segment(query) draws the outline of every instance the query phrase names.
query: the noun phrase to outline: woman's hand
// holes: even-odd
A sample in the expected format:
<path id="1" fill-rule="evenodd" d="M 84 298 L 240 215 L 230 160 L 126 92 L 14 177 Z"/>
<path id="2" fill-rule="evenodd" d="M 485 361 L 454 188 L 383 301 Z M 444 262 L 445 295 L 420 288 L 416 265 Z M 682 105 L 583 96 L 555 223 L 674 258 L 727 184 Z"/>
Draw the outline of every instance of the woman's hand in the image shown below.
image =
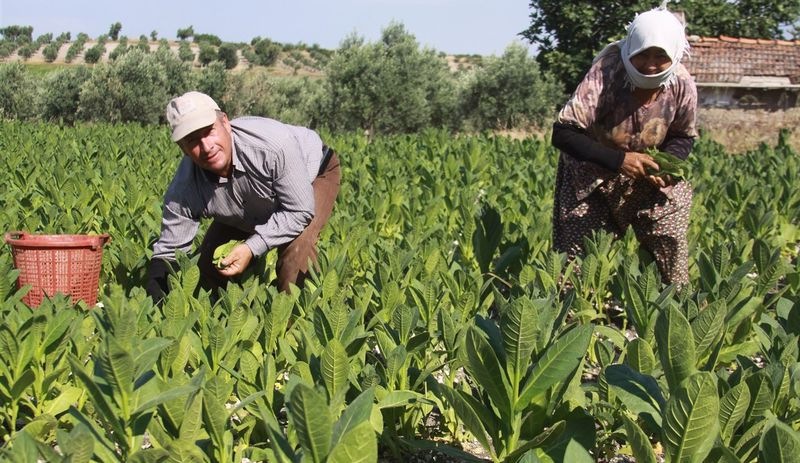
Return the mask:
<path id="1" fill-rule="evenodd" d="M 241 274 L 248 266 L 253 256 L 252 252 L 246 244 L 243 243 L 236 246 L 220 263 L 224 266 L 220 269 L 218 269 L 219 273 L 227 277 L 229 277 Z"/>
<path id="2" fill-rule="evenodd" d="M 620 172 L 631 178 L 636 179 L 644 178 L 648 175 L 646 170 L 648 167 L 657 170 L 659 169 L 658 165 L 649 154 L 634 152 L 625 152 L 624 158 L 621 166 L 620 167 Z"/>
<path id="3" fill-rule="evenodd" d="M 659 166 L 650 155 L 644 153 L 634 152 L 626 152 L 622 164 L 620 168 L 620 172 L 633 179 L 640 179 L 644 178 L 657 188 L 663 188 L 669 184 L 664 178 L 657 176 L 648 174 L 647 169 L 659 170 Z"/>

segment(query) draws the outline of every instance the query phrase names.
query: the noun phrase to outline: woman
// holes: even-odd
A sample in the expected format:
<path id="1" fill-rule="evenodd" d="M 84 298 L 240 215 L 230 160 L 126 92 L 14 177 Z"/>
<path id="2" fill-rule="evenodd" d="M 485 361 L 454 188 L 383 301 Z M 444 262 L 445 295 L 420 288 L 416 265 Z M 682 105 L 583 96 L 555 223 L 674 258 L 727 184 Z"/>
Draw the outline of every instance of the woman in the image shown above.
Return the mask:
<path id="1" fill-rule="evenodd" d="M 620 237 L 629 225 L 633 228 L 640 243 L 654 256 L 664 282 L 682 285 L 688 283 L 688 252 L 686 236 L 692 195 L 691 186 L 685 181 L 649 175 L 647 169 L 658 169 L 658 164 L 644 151 L 653 147 L 685 160 L 691 150 L 696 136 L 695 120 L 697 95 L 693 80 L 680 61 L 688 47 L 683 25 L 672 13 L 662 8 L 639 14 L 628 28 L 627 37 L 606 47 L 595 59 L 592 66 L 560 113 L 553 129 L 553 144 L 562 151 L 559 161 L 556 185 L 553 223 L 555 248 L 572 258 L 583 252 L 583 239 L 594 230 L 605 230 Z"/>

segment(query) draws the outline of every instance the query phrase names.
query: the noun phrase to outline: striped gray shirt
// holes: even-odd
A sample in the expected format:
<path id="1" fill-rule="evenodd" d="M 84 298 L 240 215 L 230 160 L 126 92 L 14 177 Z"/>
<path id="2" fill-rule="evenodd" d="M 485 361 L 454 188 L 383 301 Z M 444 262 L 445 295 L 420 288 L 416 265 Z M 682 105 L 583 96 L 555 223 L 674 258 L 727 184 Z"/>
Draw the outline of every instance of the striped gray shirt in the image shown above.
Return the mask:
<path id="1" fill-rule="evenodd" d="M 245 117 L 231 120 L 233 173 L 230 178 L 219 177 L 200 168 L 186 155 L 182 160 L 164 198 L 163 217 L 160 237 L 154 245 L 153 257 L 172 260 L 176 250 L 189 252 L 202 218 L 209 218 L 253 234 L 245 241 L 255 256 L 261 256 L 269 250 L 290 241 L 300 234 L 312 219 L 314 211 L 314 200 L 312 182 L 317 176 L 322 158 L 322 141 L 317 133 L 307 128 L 288 125 L 272 119 L 257 117 Z"/>

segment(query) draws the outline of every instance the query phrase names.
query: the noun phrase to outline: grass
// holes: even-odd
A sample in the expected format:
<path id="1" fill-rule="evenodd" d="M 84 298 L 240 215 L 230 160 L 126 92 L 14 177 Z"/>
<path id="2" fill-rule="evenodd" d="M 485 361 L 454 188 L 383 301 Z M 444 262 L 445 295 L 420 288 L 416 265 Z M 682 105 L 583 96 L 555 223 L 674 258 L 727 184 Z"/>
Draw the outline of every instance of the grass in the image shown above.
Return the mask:
<path id="1" fill-rule="evenodd" d="M 30 73 L 37 75 L 42 75 L 72 66 L 75 64 L 57 63 L 25 63 L 25 66 Z"/>

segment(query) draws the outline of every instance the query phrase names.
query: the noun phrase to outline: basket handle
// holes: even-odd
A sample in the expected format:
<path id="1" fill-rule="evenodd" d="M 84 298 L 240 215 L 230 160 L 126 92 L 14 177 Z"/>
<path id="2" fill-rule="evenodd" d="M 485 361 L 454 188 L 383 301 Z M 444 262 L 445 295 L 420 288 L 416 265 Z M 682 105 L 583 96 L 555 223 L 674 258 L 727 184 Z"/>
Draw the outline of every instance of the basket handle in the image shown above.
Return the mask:
<path id="1" fill-rule="evenodd" d="M 13 241 L 17 241 L 23 238 L 26 233 L 22 231 L 9 231 L 11 232 L 6 232 L 4 235 L 4 239 L 5 243 L 10 244 L 12 244 Z"/>
<path id="2" fill-rule="evenodd" d="M 110 243 L 111 239 L 110 235 L 108 233 L 104 233 L 100 235 L 96 235 L 100 242 L 99 247 L 101 248 L 107 244 Z M 93 251 L 97 250 L 98 246 L 98 245 L 92 245 L 91 248 Z"/>

